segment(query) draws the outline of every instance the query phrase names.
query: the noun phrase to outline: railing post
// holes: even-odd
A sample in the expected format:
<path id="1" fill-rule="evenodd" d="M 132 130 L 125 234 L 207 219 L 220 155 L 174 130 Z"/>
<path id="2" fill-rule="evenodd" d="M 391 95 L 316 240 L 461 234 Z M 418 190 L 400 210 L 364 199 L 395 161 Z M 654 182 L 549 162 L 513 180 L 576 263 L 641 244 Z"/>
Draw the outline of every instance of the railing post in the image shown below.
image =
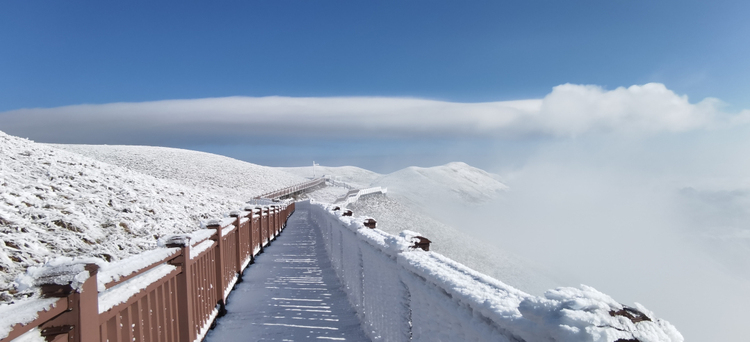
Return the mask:
<path id="1" fill-rule="evenodd" d="M 78 298 L 79 305 L 78 318 L 80 329 L 80 342 L 97 342 L 100 340 L 99 331 L 98 289 L 97 278 L 98 266 L 93 264 L 88 265 L 90 276 L 83 284 L 81 292 L 72 295 Z"/>
<path id="2" fill-rule="evenodd" d="M 256 206 L 253 210 L 253 220 L 255 220 L 255 215 L 257 215 L 257 223 L 254 223 L 256 227 L 257 239 L 256 243 L 259 247 L 259 253 L 263 253 L 263 249 L 262 226 L 262 214 L 261 209 L 257 208 Z"/>
<path id="3" fill-rule="evenodd" d="M 207 228 L 216 230 L 216 233 L 211 238 L 216 244 L 215 252 L 216 272 L 216 285 L 217 297 L 219 300 L 218 304 L 220 305 L 219 316 L 222 316 L 226 313 L 224 293 L 227 285 L 224 280 L 225 264 L 223 254 L 224 250 L 223 245 L 222 227 L 221 222 L 217 220 L 213 220 L 207 224 Z"/>
<path id="4" fill-rule="evenodd" d="M 176 257 L 169 261 L 169 264 L 176 266 L 180 268 L 180 272 L 176 277 L 177 290 L 176 288 L 177 307 L 178 311 L 177 315 L 179 331 L 179 342 L 193 342 L 196 337 L 196 325 L 193 308 L 193 298 L 192 267 L 192 263 L 190 253 L 190 237 L 186 235 L 176 235 L 167 238 L 166 247 L 172 248 L 176 247 L 180 248 L 180 252 Z"/>
<path id="5" fill-rule="evenodd" d="M 268 207 L 263 207 L 261 210 L 261 221 L 262 225 L 261 226 L 263 234 L 264 234 L 263 243 L 268 244 L 270 243 L 269 226 L 269 221 L 270 217 Z"/>
<path id="6" fill-rule="evenodd" d="M 276 205 L 272 205 L 269 210 L 270 213 L 272 213 L 272 218 L 271 220 L 274 239 L 275 241 L 276 236 L 278 236 L 279 229 L 278 228 L 278 208 Z"/>
<path id="7" fill-rule="evenodd" d="M 269 243 L 269 245 L 271 241 L 275 239 L 275 227 L 274 229 L 275 222 L 273 213 L 274 212 L 273 207 L 273 206 L 269 206 L 267 207 L 268 213 L 268 225 Z"/>
<path id="8" fill-rule="evenodd" d="M 271 240 L 275 240 L 276 235 L 275 230 L 275 220 L 274 209 L 273 205 L 272 205 L 268 207 L 269 227 L 269 236 Z"/>
<path id="9" fill-rule="evenodd" d="M 235 221 L 234 224 L 236 228 L 235 236 L 236 250 L 236 269 L 235 271 L 239 273 L 238 283 L 241 278 L 242 274 L 242 266 L 244 250 L 241 238 L 241 216 L 239 211 L 234 211 L 230 213 L 230 216 L 235 217 Z"/>
<path id="10" fill-rule="evenodd" d="M 243 211 L 243 217 L 247 219 L 247 232 L 248 236 L 246 241 L 247 245 L 247 250 L 248 256 L 250 259 L 248 265 L 252 263 L 253 263 L 254 258 L 253 251 L 252 226 L 252 211 Z"/>
<path id="11" fill-rule="evenodd" d="M 279 209 L 279 216 L 280 218 L 279 223 L 280 231 L 283 230 L 285 223 L 286 219 L 285 212 L 285 206 L 282 204 L 280 204 Z"/>
<path id="12" fill-rule="evenodd" d="M 270 208 L 273 210 L 273 231 L 274 241 L 278 235 L 279 237 L 279 207 L 277 204 Z"/>
<path id="13" fill-rule="evenodd" d="M 259 221 L 259 235 L 260 239 L 259 243 L 261 252 L 263 252 L 264 248 L 265 241 L 265 237 L 264 222 L 265 220 L 263 216 L 263 208 L 261 207 L 255 207 L 258 211 Z"/>
<path id="14" fill-rule="evenodd" d="M 287 213 L 287 208 L 288 208 L 286 204 L 283 204 L 282 207 L 282 211 L 283 213 L 282 215 L 283 219 L 282 228 L 283 230 L 286 226 L 287 221 L 288 217 Z"/>
<path id="15" fill-rule="evenodd" d="M 249 206 L 243 207 L 245 217 L 249 219 L 248 240 L 248 251 L 250 258 L 250 264 L 254 263 L 255 256 L 254 253 L 255 247 L 253 235 L 253 207 Z"/>
<path id="16" fill-rule="evenodd" d="M 68 303 L 68 310 L 59 316 L 45 323 L 40 327 L 42 335 L 51 339 L 58 335 L 66 334 L 68 338 L 64 340 L 74 342 L 99 342 L 99 321 L 97 280 L 98 264 L 79 264 L 68 267 L 61 271 L 53 268 L 38 280 L 42 290 L 42 295 L 46 297 L 67 297 Z M 88 273 L 88 277 L 80 284 L 81 273 Z M 70 279 L 66 285 L 58 284 L 61 279 Z"/>

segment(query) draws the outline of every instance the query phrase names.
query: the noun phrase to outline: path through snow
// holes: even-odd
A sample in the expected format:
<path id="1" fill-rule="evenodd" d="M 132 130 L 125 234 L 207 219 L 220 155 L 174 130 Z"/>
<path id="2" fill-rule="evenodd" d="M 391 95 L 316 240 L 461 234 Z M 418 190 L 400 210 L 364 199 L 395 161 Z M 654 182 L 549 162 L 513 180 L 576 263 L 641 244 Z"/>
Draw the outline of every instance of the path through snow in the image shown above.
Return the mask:
<path id="1" fill-rule="evenodd" d="M 320 236 L 320 231 L 309 222 L 307 211 L 298 209 L 290 219 L 283 233 L 256 259 L 255 263 L 245 270 L 243 280 L 229 296 L 226 315 L 218 320 L 216 328 L 208 333 L 205 341 L 369 341 L 362 330 L 355 311 L 350 305 L 332 268 Z"/>

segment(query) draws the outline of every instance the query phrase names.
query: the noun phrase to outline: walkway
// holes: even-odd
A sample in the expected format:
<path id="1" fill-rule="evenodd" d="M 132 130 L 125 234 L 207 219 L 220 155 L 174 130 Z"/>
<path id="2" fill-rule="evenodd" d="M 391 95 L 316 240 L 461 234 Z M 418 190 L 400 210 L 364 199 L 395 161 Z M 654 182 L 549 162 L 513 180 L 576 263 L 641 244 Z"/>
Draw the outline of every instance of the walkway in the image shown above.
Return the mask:
<path id="1" fill-rule="evenodd" d="M 282 234 L 244 271 L 243 280 L 229 296 L 226 315 L 218 320 L 216 328 L 210 331 L 205 340 L 209 342 L 231 341 L 369 341 L 362 331 L 359 320 L 341 288 L 341 284 L 331 267 L 327 254 L 321 240 L 320 232 L 308 222 L 308 213 L 299 209 L 292 216 Z"/>

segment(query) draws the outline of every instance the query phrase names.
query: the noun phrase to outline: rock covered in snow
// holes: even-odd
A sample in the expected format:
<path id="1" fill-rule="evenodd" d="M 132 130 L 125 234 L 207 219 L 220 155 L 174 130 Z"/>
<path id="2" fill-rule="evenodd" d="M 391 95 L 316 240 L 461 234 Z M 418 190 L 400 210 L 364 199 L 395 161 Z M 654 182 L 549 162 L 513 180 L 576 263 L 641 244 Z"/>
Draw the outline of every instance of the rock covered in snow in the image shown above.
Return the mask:
<path id="1" fill-rule="evenodd" d="M 580 288 L 563 287 L 547 291 L 544 297 L 528 297 L 519 304 L 519 311 L 523 317 L 532 321 L 541 328 L 536 331 L 535 339 L 565 342 L 589 341 L 593 342 L 630 341 L 636 340 L 642 342 L 684 341 L 683 337 L 675 327 L 665 320 L 655 318 L 654 314 L 638 303 L 633 308 L 620 304 L 609 296 L 600 292 L 589 286 L 581 285 Z"/>

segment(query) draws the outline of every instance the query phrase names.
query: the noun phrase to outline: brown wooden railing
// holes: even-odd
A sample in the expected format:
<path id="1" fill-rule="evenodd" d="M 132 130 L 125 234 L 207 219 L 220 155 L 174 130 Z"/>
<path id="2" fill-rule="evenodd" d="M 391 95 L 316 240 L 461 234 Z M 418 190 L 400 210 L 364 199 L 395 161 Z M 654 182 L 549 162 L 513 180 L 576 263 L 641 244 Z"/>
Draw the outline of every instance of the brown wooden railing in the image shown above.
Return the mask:
<path id="1" fill-rule="evenodd" d="M 45 299 L 36 300 L 45 306 L 37 314 L 38 318 L 25 324 L 16 324 L 0 342 L 10 341 L 36 328 L 47 341 L 100 342 L 154 342 L 159 341 L 190 342 L 202 340 L 216 317 L 222 315 L 228 295 L 254 257 L 279 234 L 294 211 L 295 204 L 278 203 L 262 207 L 248 206 L 242 211 L 230 212 L 231 219 L 210 222 L 207 227 L 215 231 L 211 234 L 176 235 L 166 239 L 166 257 L 98 287 L 98 266 L 94 264 L 82 265 L 81 270 L 88 271 L 89 278 L 75 289 L 69 285 L 39 283 Z M 118 303 L 114 304 L 106 298 L 117 298 Z"/>

